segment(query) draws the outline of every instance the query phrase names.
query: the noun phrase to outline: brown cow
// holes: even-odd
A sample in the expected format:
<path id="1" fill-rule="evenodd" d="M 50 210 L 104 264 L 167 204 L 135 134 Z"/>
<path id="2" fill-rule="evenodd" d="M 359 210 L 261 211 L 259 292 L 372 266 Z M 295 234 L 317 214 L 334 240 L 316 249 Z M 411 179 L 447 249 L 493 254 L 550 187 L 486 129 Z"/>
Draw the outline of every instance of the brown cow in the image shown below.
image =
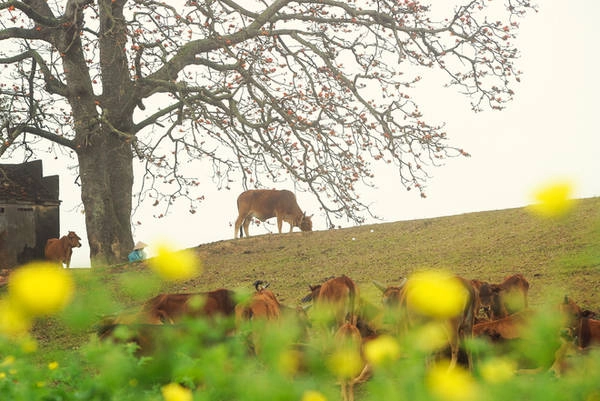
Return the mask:
<path id="1" fill-rule="evenodd" d="M 464 340 L 472 337 L 473 331 L 475 308 L 477 304 L 477 297 L 476 292 L 469 280 L 456 276 L 466 291 L 465 303 L 460 314 L 453 318 L 448 319 L 447 323 L 448 327 L 448 342 L 450 346 L 451 354 L 450 368 L 454 367 L 458 361 L 460 346 Z M 411 315 L 415 315 L 407 303 L 407 285 L 408 279 L 403 279 L 400 285 L 387 287 L 376 281 L 372 281 L 383 293 L 383 301 L 385 308 L 399 315 L 395 321 L 401 326 L 400 330 L 407 331 L 411 323 Z M 472 368 L 472 355 L 467 351 L 467 356 L 469 368 Z"/>
<path id="2" fill-rule="evenodd" d="M 358 328 L 353 324 L 346 322 L 339 327 L 335 334 L 335 345 L 337 350 L 345 353 L 359 353 L 361 358 L 362 366 L 361 371 L 355 376 L 350 378 L 346 377 L 340 377 L 342 399 L 345 401 L 354 401 L 354 385 L 365 382 L 372 376 L 372 368 L 366 360 L 364 353 L 364 344 L 374 338 L 363 338 Z"/>
<path id="3" fill-rule="evenodd" d="M 600 320 L 593 319 L 589 316 L 594 316 L 595 314 L 588 310 L 583 310 L 570 298 L 565 295 L 563 303 L 559 306 L 561 311 L 567 320 L 566 324 L 572 335 L 577 346 L 582 349 L 589 347 L 591 345 L 600 345 Z"/>
<path id="4" fill-rule="evenodd" d="M 290 224 L 290 233 L 294 227 L 298 227 L 303 231 L 312 231 L 312 225 L 311 216 L 306 216 L 306 213 L 302 211 L 298 205 L 294 194 L 287 190 L 248 190 L 239 195 L 237 200 L 238 214 L 235 224 L 234 238 L 238 238 L 238 229 L 239 231 L 239 236 L 243 237 L 242 226 L 247 238 L 249 235 L 249 226 L 253 216 L 262 221 L 276 216 L 277 220 L 278 233 L 282 233 L 282 223 L 284 221 Z"/>
<path id="5" fill-rule="evenodd" d="M 67 235 L 60 238 L 52 238 L 48 239 L 45 248 L 45 258 L 48 260 L 58 262 L 62 267 L 63 262 L 69 269 L 72 255 L 72 248 L 77 247 L 81 247 L 80 238 L 74 231 L 69 231 Z"/>
<path id="6" fill-rule="evenodd" d="M 356 325 L 358 320 L 359 300 L 359 291 L 353 280 L 343 274 L 342 276 L 330 278 L 323 283 L 315 286 L 309 285 L 311 293 L 300 300 L 303 302 L 313 301 L 314 309 L 319 312 L 328 313 L 335 322 L 337 327 L 339 327 L 346 322 Z"/>
<path id="7" fill-rule="evenodd" d="M 527 309 L 500 319 L 478 323 L 473 326 L 473 336 L 486 336 L 493 342 L 500 342 L 506 340 L 511 340 L 521 338 L 522 330 L 527 324 L 532 314 L 531 310 Z"/>
<path id="8" fill-rule="evenodd" d="M 528 297 L 529 283 L 522 274 L 514 274 L 505 278 L 504 281 L 498 284 L 492 284 L 476 280 L 471 280 L 471 283 L 478 291 L 479 306 L 483 308 L 488 318 L 494 320 L 506 317 L 511 314 L 528 308 L 528 304 L 527 295 Z"/>
<path id="9" fill-rule="evenodd" d="M 282 306 L 272 291 L 266 289 L 270 284 L 259 280 L 254 283 L 256 291 L 248 300 L 237 305 L 235 309 L 236 321 L 240 322 L 245 321 L 258 319 L 273 320 L 278 319 L 281 315 Z"/>
<path id="10" fill-rule="evenodd" d="M 172 293 L 161 294 L 156 296 L 145 302 L 142 308 L 142 314 L 144 323 L 157 324 L 173 324 L 178 322 L 185 317 L 212 317 L 217 315 L 228 316 L 233 316 L 235 309 L 235 301 L 233 291 L 221 288 L 213 291 L 198 293 L 182 293 L 178 294 Z"/>

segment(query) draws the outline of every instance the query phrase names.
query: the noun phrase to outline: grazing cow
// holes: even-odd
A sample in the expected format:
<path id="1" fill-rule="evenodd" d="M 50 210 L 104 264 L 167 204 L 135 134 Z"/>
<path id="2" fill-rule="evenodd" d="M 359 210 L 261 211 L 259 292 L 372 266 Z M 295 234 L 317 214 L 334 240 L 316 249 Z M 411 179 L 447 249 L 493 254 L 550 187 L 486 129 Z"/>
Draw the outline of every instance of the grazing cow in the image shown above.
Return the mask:
<path id="1" fill-rule="evenodd" d="M 591 345 L 600 345 L 600 320 L 590 318 L 596 314 L 588 310 L 583 310 L 570 298 L 565 295 L 563 303 L 560 306 L 560 311 L 564 314 L 567 321 L 566 324 L 574 339 L 577 346 L 582 349 L 589 347 Z"/>
<path id="2" fill-rule="evenodd" d="M 526 309 L 528 305 L 527 295 L 528 297 L 529 283 L 522 274 L 514 274 L 505 278 L 504 281 L 498 284 L 492 284 L 476 280 L 471 280 L 471 284 L 478 290 L 478 300 L 479 306 L 483 308 L 488 318 L 494 320 L 502 318 L 519 311 Z"/>
<path id="3" fill-rule="evenodd" d="M 132 324 L 112 323 L 99 326 L 97 333 L 98 338 L 102 341 L 110 341 L 121 344 L 132 343 L 136 344 L 136 350 L 135 355 L 139 357 L 149 355 L 153 353 L 157 346 L 157 338 L 160 332 L 165 327 L 152 324 Z"/>
<path id="4" fill-rule="evenodd" d="M 145 302 L 142 308 L 142 313 L 145 323 L 156 324 L 173 324 L 178 322 L 184 317 L 213 317 L 217 315 L 228 316 L 233 316 L 235 309 L 235 301 L 233 291 L 221 288 L 216 290 L 200 293 L 183 293 L 179 294 L 169 293 L 158 295 Z"/>
<path id="5" fill-rule="evenodd" d="M 465 290 L 465 295 L 464 304 L 460 313 L 455 317 L 447 319 L 447 331 L 451 354 L 450 368 L 454 367 L 458 361 L 460 345 L 465 339 L 472 337 L 473 331 L 475 308 L 477 304 L 477 297 L 476 292 L 469 280 L 456 276 Z M 376 281 L 372 282 L 383 292 L 383 303 L 386 309 L 398 315 L 397 323 L 401 325 L 400 329 L 406 331 L 414 321 L 414 312 L 407 301 L 407 287 L 408 280 L 404 279 L 400 285 L 387 287 Z M 472 367 L 472 355 L 467 351 L 467 356 L 469 368 Z"/>
<path id="6" fill-rule="evenodd" d="M 259 280 L 254 283 L 256 291 L 247 302 L 244 302 L 237 305 L 235 309 L 236 319 L 238 322 L 257 319 L 274 320 L 278 319 L 281 315 L 282 306 L 272 291 L 265 289 L 270 285 L 267 283 Z"/>
<path id="7" fill-rule="evenodd" d="M 301 299 L 302 302 L 313 301 L 314 309 L 320 312 L 330 313 L 338 328 L 346 322 L 356 325 L 358 320 L 359 298 L 359 289 L 349 277 L 343 275 L 338 277 L 330 278 L 322 284 L 313 286 L 309 284 L 310 294 Z"/>
<path id="8" fill-rule="evenodd" d="M 45 258 L 48 260 L 57 262 L 61 264 L 65 264 L 68 269 L 70 265 L 72 253 L 72 248 L 77 247 L 81 247 L 80 238 L 74 231 L 69 231 L 67 235 L 60 238 L 52 238 L 48 239 L 45 248 Z"/>
<path id="9" fill-rule="evenodd" d="M 306 213 L 302 211 L 298 205 L 294 194 L 287 190 L 248 190 L 239 195 L 237 202 L 239 216 L 236 218 L 234 237 L 238 239 L 238 229 L 239 231 L 239 236 L 243 237 L 242 227 L 247 238 L 249 235 L 249 226 L 253 216 L 262 221 L 273 217 L 277 218 L 278 233 L 282 233 L 282 223 L 284 221 L 290 224 L 290 233 L 294 227 L 298 227 L 303 231 L 312 231 L 312 225 L 311 216 L 306 216 Z"/>

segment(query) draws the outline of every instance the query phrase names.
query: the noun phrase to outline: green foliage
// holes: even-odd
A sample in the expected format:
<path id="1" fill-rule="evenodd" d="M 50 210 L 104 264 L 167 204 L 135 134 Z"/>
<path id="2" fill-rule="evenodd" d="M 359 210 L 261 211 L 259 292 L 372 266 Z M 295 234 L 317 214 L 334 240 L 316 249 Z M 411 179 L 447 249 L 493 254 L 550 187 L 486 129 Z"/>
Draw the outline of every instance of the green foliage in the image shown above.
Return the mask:
<path id="1" fill-rule="evenodd" d="M 356 278 L 364 302 L 371 311 L 380 303 L 378 290 L 369 282 L 374 279 L 391 284 L 420 266 L 449 268 L 468 277 L 494 281 L 508 273 L 520 271 L 531 280 L 531 301 L 536 313 L 520 340 L 499 345 L 478 339 L 468 342 L 475 364 L 465 383 L 481 400 L 592 400 L 600 398 L 600 350 L 580 353 L 559 336 L 563 323 L 555 305 L 565 291 L 594 308 L 583 287 L 576 289 L 563 279 L 566 266 L 571 280 L 583 275 L 587 285 L 597 285 L 599 260 L 592 242 L 596 240 L 599 199 L 584 200 L 571 216 L 558 222 L 538 222 L 516 210 L 319 233 L 273 236 L 220 243 L 200 248 L 206 268 L 201 278 L 178 284 L 160 283 L 141 263 L 103 270 L 73 272 L 78 286 L 74 301 L 59 316 L 38 320 L 30 338 L 0 338 L 0 393 L 3 400 L 44 401 L 107 400 L 158 401 L 165 399 L 160 388 L 172 382 L 190 390 L 194 400 L 298 400 L 317 401 L 307 393 L 315 390 L 328 400 L 341 399 L 334 354 L 337 346 L 329 329 L 318 324 L 318 316 L 309 309 L 309 316 L 314 324 L 307 329 L 292 313 L 279 322 L 235 322 L 233 318 L 212 320 L 194 319 L 175 325 L 132 327 L 115 330 L 111 340 L 100 341 L 94 333 L 103 316 L 116 314 L 139 305 L 141 301 L 161 291 L 198 291 L 221 287 L 225 283 L 243 295 L 254 279 L 266 278 L 285 304 L 292 304 L 308 292 L 306 284 L 314 284 L 331 275 L 344 273 Z M 443 354 L 423 349 L 421 332 L 393 336 L 400 346 L 400 357 L 376 366 L 371 380 L 356 386 L 356 400 L 469 401 L 467 388 L 436 388 L 440 382 L 431 380 L 432 368 Z M 566 366 L 559 378 L 551 368 L 558 354 Z M 143 335 L 148 340 L 142 349 L 128 340 Z M 452 377 L 450 383 L 460 383 L 461 377 Z M 238 264 L 228 264 L 230 258 L 238 260 Z"/>

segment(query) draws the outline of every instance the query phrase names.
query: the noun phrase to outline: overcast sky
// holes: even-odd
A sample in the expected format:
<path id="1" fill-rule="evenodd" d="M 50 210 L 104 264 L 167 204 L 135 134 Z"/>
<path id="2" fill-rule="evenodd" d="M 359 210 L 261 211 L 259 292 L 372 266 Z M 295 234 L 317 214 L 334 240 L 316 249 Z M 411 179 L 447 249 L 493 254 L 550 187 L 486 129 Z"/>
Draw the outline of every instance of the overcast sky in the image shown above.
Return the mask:
<path id="1" fill-rule="evenodd" d="M 598 48 L 600 4 L 599 0 L 576 0 L 568 3 L 556 0 L 540 0 L 540 13 L 530 15 L 522 21 L 518 47 L 522 53 L 518 66 L 524 73 L 521 84 L 515 87 L 515 100 L 502 112 L 487 111 L 475 114 L 470 110 L 469 99 L 423 79 L 425 99 L 419 99 L 421 109 L 431 122 L 445 122 L 450 143 L 465 149 L 472 157 L 448 159 L 443 167 L 430 170 L 431 178 L 426 188 L 427 198 L 422 200 L 416 191 L 407 191 L 399 186 L 394 171 L 380 171 L 378 178 L 378 189 L 365 191 L 364 197 L 372 202 L 374 211 L 385 220 L 372 223 L 408 220 L 524 206 L 532 202 L 531 193 L 539 185 L 558 179 L 572 180 L 576 198 L 600 196 L 600 134 L 598 124 L 600 85 Z M 134 241 L 141 240 L 151 245 L 160 239 L 169 239 L 177 249 L 233 238 L 233 222 L 237 216 L 236 197 L 242 190 L 240 182 L 230 190 L 209 194 L 195 215 L 189 214 L 185 206 L 166 218 L 156 219 L 151 216 L 156 212 L 149 204 L 144 212 L 133 218 L 143 224 L 134 228 Z M 72 266 L 89 266 L 89 254 L 79 190 L 73 183 L 74 178 L 64 165 L 53 161 L 44 161 L 44 175 L 60 174 L 61 195 L 61 235 L 73 229 L 84 239 L 84 246 L 73 253 Z M 297 193 L 299 205 L 313 216 L 314 230 L 326 230 L 325 218 L 318 210 L 315 197 L 307 193 Z M 277 231 L 274 219 L 264 227 L 251 226 L 251 235 Z"/>

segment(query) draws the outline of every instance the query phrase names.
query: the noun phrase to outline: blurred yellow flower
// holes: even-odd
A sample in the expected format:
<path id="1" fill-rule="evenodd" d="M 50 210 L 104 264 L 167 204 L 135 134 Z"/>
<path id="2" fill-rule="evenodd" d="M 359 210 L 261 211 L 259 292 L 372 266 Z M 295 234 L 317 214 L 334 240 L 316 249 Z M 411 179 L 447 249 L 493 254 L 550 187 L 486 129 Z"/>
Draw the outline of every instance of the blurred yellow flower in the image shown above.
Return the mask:
<path id="1" fill-rule="evenodd" d="M 157 255 L 153 258 L 148 259 L 149 266 L 163 278 L 167 280 L 178 281 L 192 278 L 200 274 L 202 270 L 201 263 L 192 250 L 183 250 L 177 251 L 165 244 L 160 244 L 156 247 Z"/>
<path id="2" fill-rule="evenodd" d="M 494 383 L 500 383 L 505 382 L 511 379 L 514 375 L 517 368 L 516 362 L 510 359 L 506 358 L 494 358 L 494 359 L 486 361 L 481 367 L 480 371 L 481 375 L 487 382 Z"/>
<path id="3" fill-rule="evenodd" d="M 279 356 L 278 361 L 278 365 L 279 371 L 286 375 L 291 376 L 295 375 L 298 371 L 300 367 L 302 355 L 300 351 L 292 349 L 283 351 Z"/>
<path id="4" fill-rule="evenodd" d="M 317 391 L 313 390 L 308 390 L 306 391 L 305 391 L 302 397 L 301 401 L 327 401 L 327 398 L 321 393 Z"/>
<path id="5" fill-rule="evenodd" d="M 28 336 L 24 338 L 23 338 L 21 342 L 21 348 L 23 352 L 27 353 L 31 353 L 36 352 L 38 348 L 38 344 L 36 340 Z"/>
<path id="6" fill-rule="evenodd" d="M 436 270 L 425 270 L 427 271 L 416 272 L 411 276 L 406 284 L 407 306 L 411 309 L 422 315 L 442 319 L 452 317 L 457 315 L 461 312 L 465 305 L 468 294 L 466 289 L 458 278 L 448 272 Z"/>
<path id="7" fill-rule="evenodd" d="M 363 363 L 358 350 L 355 351 L 345 348 L 336 351 L 327 359 L 327 365 L 332 373 L 334 373 L 337 377 L 346 378 L 353 378 L 359 374 L 363 367 Z"/>
<path id="8" fill-rule="evenodd" d="M 425 352 L 433 352 L 442 348 L 448 346 L 448 329 L 445 321 L 433 321 L 417 328 L 415 334 L 415 347 L 419 350 Z"/>
<path id="9" fill-rule="evenodd" d="M 69 303 L 73 296 L 74 290 L 74 282 L 69 272 L 56 266 L 45 262 L 35 262 L 17 269 L 10 275 L 8 283 L 8 293 L 11 305 L 15 305 L 28 315 L 35 316 L 50 315 L 58 312 L 62 309 Z"/>
<path id="10" fill-rule="evenodd" d="M 16 358 L 12 355 L 9 355 L 5 357 L 0 364 L 0 366 L 9 366 L 13 364 L 15 362 Z"/>
<path id="11" fill-rule="evenodd" d="M 184 387 L 177 383 L 169 383 L 161 388 L 161 392 L 165 401 L 191 401 L 193 398 L 192 391 L 189 389 Z"/>
<path id="12" fill-rule="evenodd" d="M 558 217 L 565 214 L 572 207 L 572 199 L 573 185 L 567 181 L 558 181 L 544 185 L 535 191 L 533 195 L 535 203 L 531 207 L 533 212 L 543 217 Z"/>
<path id="13" fill-rule="evenodd" d="M 53 370 L 57 369 L 59 365 L 58 362 L 54 361 L 48 364 L 48 368 L 49 370 Z"/>
<path id="14" fill-rule="evenodd" d="M 365 343 L 364 350 L 367 361 L 374 365 L 380 365 L 387 362 L 398 359 L 400 355 L 400 347 L 397 341 L 392 337 L 388 335 L 381 335 L 375 339 Z"/>
<path id="15" fill-rule="evenodd" d="M 5 379 L 6 377 L 6 373 L 4 372 L 0 372 L 0 379 Z"/>
<path id="16" fill-rule="evenodd" d="M 426 384 L 430 392 L 443 400 L 452 401 L 468 401 L 478 399 L 478 391 L 476 382 L 468 371 L 460 367 L 449 369 L 449 364 L 447 361 L 435 365 L 431 368 L 426 377 Z"/>
<path id="17" fill-rule="evenodd" d="M 19 337 L 25 335 L 31 327 L 32 323 L 31 318 L 23 313 L 23 312 L 6 299 L 2 299 L 0 302 L 0 333 L 6 336 L 13 337 Z"/>

